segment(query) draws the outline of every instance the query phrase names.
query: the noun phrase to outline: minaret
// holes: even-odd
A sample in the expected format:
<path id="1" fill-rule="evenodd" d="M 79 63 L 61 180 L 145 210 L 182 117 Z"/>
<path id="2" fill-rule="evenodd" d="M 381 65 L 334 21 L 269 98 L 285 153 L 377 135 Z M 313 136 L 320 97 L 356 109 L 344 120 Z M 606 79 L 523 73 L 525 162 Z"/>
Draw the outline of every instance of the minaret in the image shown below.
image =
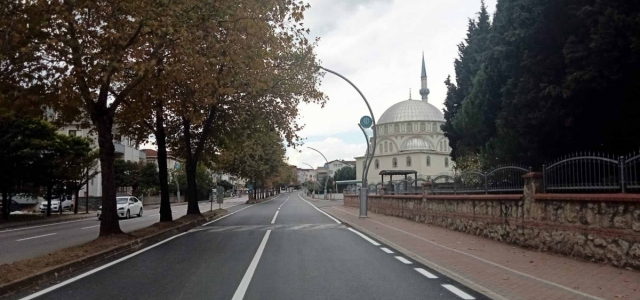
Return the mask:
<path id="1" fill-rule="evenodd" d="M 422 101 L 428 102 L 428 96 L 430 92 L 428 88 L 427 87 L 427 79 L 425 63 L 424 57 L 424 53 L 423 51 L 422 58 L 422 63 L 421 82 L 421 86 L 420 93 L 422 97 Z"/>

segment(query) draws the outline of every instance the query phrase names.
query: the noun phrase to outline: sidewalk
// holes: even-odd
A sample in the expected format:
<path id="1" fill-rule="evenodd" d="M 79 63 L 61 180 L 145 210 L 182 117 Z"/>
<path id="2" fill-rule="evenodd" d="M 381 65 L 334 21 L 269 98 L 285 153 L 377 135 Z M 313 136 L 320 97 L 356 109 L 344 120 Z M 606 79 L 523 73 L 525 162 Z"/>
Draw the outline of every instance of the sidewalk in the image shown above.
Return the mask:
<path id="1" fill-rule="evenodd" d="M 613 267 L 530 250 L 484 238 L 426 224 L 395 217 L 369 213 L 367 219 L 358 219 L 358 209 L 344 206 L 334 206 L 322 208 L 328 213 L 359 230 L 383 242 L 429 267 L 450 277 L 494 299 L 640 299 L 640 272 L 626 270 Z"/>

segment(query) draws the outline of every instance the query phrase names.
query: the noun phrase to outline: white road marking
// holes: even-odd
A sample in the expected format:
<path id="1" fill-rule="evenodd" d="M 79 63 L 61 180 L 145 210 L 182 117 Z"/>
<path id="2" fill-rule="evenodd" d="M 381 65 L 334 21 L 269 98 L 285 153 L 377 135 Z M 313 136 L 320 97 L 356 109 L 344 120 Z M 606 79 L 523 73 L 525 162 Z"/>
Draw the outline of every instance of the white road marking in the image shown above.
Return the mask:
<path id="1" fill-rule="evenodd" d="M 387 248 L 383 247 L 379 249 L 381 249 L 381 250 L 389 254 L 393 254 L 394 252 Z"/>
<path id="2" fill-rule="evenodd" d="M 274 224 L 279 212 L 279 210 L 277 211 L 276 212 L 271 222 L 271 224 Z"/>
<path id="3" fill-rule="evenodd" d="M 438 277 L 427 271 L 422 268 L 414 268 L 414 270 L 415 270 L 421 274 L 427 277 L 428 278 L 433 279 L 437 279 Z"/>
<path id="4" fill-rule="evenodd" d="M 159 216 L 159 214 L 155 214 L 153 215 L 149 215 L 146 217 L 150 217 Z"/>
<path id="5" fill-rule="evenodd" d="M 55 285 L 23 298 L 20 300 L 30 300 L 36 298 L 59 288 L 67 285 L 88 276 L 121 262 L 147 251 L 158 246 L 167 242 L 183 235 L 187 234 L 189 232 L 185 232 L 174 236 L 143 249 L 102 266 L 82 274 Z"/>
<path id="6" fill-rule="evenodd" d="M 380 246 L 380 244 L 375 241 L 371 239 L 365 235 L 357 231 L 352 228 L 347 228 L 351 231 L 355 233 L 361 237 L 375 246 Z"/>
<path id="7" fill-rule="evenodd" d="M 410 261 L 401 256 L 395 256 L 395 258 L 405 264 L 413 264 Z"/>
<path id="8" fill-rule="evenodd" d="M 243 277 L 241 282 L 233 296 L 232 300 L 242 300 L 244 297 L 260 259 L 265 247 L 271 232 L 271 230 L 267 230 L 261 242 L 257 251 L 246 272 Z"/>
<path id="9" fill-rule="evenodd" d="M 475 299 L 475 298 L 452 285 L 447 284 L 443 284 L 442 286 L 458 296 L 459 297 L 465 300 L 471 300 Z"/>
<path id="10" fill-rule="evenodd" d="M 290 194 L 285 201 L 278 207 L 278 210 L 280 210 L 283 205 L 289 200 L 290 196 Z"/>
<path id="11" fill-rule="evenodd" d="M 80 229 L 87 229 L 97 227 L 101 225 L 93 225 L 95 226 L 90 226 L 82 228 Z"/>
<path id="12" fill-rule="evenodd" d="M 278 198 L 279 196 L 272 199 L 262 202 L 255 204 L 250 205 L 244 208 L 240 209 L 236 211 L 225 215 L 219 218 L 213 220 L 209 222 L 202 225 L 200 226 L 205 226 L 212 223 L 216 222 L 222 219 L 237 213 L 241 211 L 254 206 L 257 205 L 269 202 Z M 238 204 L 233 206 L 236 206 L 242 204 L 242 203 Z"/>
<path id="13" fill-rule="evenodd" d="M 369 218 L 367 220 L 403 233 L 447 250 L 461 254 L 478 260 L 483 262 L 514 273 L 522 276 L 548 284 L 553 286 L 582 296 L 590 299 L 599 300 L 604 300 L 604 298 L 597 297 L 556 283 L 522 272 L 518 271 L 497 263 L 487 260 L 475 255 L 462 251 L 442 245 L 422 237 L 386 224 L 374 220 Z M 486 290 L 488 289 L 444 267 L 434 263 L 419 255 L 413 254 L 432 264 L 437 266 L 441 269 L 446 270 L 447 273 L 454 274 L 459 278 L 473 284 Z M 331 207 L 346 213 L 358 217 L 358 215 L 336 207 Z M 492 297 L 499 297 L 500 295 L 493 293 Z"/>
<path id="14" fill-rule="evenodd" d="M 0 235 L 1 233 L 10 232 L 24 230 L 35 228 L 45 227 L 50 226 L 77 222 L 88 221 L 97 219 L 97 217 L 92 217 L 94 218 L 87 218 L 79 220 L 70 221 L 64 222 L 60 222 L 42 225 L 28 227 L 24 227 L 13 229 L 9 229 L 1 231 L 0 230 Z"/>
<path id="15" fill-rule="evenodd" d="M 48 234 L 32 237 L 16 240 L 17 241 L 21 241 L 33 239 L 49 236 L 58 234 L 56 233 L 51 233 L 49 234 Z"/>
<path id="16" fill-rule="evenodd" d="M 321 210 L 311 203 L 301 197 L 299 193 L 298 195 L 300 198 L 302 200 L 306 202 L 318 211 L 322 213 L 334 221 L 339 224 L 341 224 L 341 222 L 333 217 L 327 213 Z"/>

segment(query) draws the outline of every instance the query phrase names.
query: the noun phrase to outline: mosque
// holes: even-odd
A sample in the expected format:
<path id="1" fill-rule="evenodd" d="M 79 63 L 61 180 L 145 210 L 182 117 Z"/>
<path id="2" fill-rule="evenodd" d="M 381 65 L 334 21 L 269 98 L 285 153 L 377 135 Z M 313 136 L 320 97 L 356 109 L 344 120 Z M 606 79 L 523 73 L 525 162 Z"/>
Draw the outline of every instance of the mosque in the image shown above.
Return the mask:
<path id="1" fill-rule="evenodd" d="M 411 171 L 406 173 L 413 173 L 412 178 L 416 176 L 423 179 L 429 179 L 444 174 L 451 174 L 453 170 L 453 162 L 451 161 L 449 144 L 441 128 L 445 121 L 443 114 L 438 108 L 428 102 L 429 90 L 427 86 L 427 77 L 424 58 L 424 53 L 422 59 L 420 100 L 409 99 L 397 103 L 388 108 L 376 122 L 377 145 L 367 177 L 369 184 L 376 184 L 381 182 L 382 178 L 380 174 L 382 171 L 397 173 L 404 171 Z M 367 154 L 356 158 L 356 180 L 362 180 L 362 172 Z M 384 181 L 388 182 L 391 177 L 385 176 Z M 397 176 L 393 179 L 404 179 L 404 176 Z"/>

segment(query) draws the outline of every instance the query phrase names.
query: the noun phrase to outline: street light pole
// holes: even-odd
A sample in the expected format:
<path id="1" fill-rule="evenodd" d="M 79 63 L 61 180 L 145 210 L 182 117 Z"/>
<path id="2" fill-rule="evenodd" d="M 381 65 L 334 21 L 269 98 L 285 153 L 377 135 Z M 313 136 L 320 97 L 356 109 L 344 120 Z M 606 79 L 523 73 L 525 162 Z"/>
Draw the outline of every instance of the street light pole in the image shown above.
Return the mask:
<path id="1" fill-rule="evenodd" d="M 320 66 L 320 69 L 333 74 L 341 78 L 350 84 L 360 95 L 366 104 L 370 114 L 372 120 L 373 138 L 373 151 L 370 152 L 374 154 L 376 149 L 377 143 L 377 138 L 375 118 L 370 105 L 366 98 L 360 90 L 352 82 L 342 75 L 334 71 L 325 68 Z M 364 169 L 365 173 L 362 179 L 362 187 L 360 195 L 360 217 L 362 218 L 367 217 L 367 205 L 368 197 L 367 178 L 369 169 L 372 159 L 367 161 Z M 365 156 L 368 157 L 369 153 Z M 369 143 L 367 140 L 367 146 Z"/>
<path id="2" fill-rule="evenodd" d="M 324 198 L 327 199 L 327 192 L 328 170 L 327 171 L 327 173 L 325 176 L 324 193 Z M 328 169 L 329 165 L 329 163 L 326 157 L 320 151 L 316 149 L 311 147 L 306 147 L 317 152 L 322 155 L 325 160 L 327 167 L 327 169 Z"/>

